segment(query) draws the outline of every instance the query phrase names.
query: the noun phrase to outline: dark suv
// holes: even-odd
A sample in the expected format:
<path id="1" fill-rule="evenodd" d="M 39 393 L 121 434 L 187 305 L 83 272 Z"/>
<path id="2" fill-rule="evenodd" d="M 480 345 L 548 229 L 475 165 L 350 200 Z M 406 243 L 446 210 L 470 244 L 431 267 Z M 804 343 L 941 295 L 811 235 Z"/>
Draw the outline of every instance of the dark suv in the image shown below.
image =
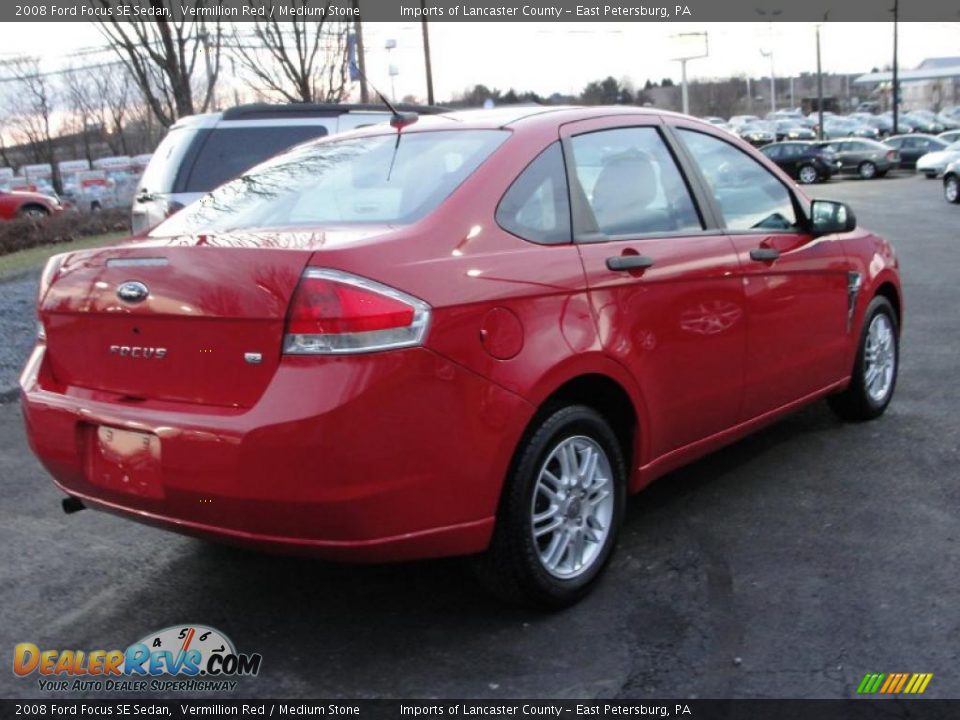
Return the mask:
<path id="1" fill-rule="evenodd" d="M 804 184 L 826 181 L 840 168 L 832 151 L 816 143 L 810 142 L 777 142 L 764 147 L 760 150 L 793 178 Z"/>

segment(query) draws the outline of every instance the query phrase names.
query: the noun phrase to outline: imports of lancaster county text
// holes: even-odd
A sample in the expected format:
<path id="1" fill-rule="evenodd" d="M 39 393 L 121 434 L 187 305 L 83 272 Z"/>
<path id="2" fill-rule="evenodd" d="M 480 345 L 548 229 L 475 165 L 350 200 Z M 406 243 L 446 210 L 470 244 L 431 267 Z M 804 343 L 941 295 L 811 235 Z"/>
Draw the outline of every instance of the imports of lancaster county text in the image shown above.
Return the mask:
<path id="1" fill-rule="evenodd" d="M 641 5 L 628 7 L 609 5 L 577 5 L 575 9 L 565 9 L 558 6 L 525 4 L 513 6 L 506 5 L 488 6 L 455 5 L 444 7 L 437 6 L 431 7 L 400 5 L 400 17 L 421 18 L 518 18 L 530 17 L 562 19 L 593 17 L 652 19 L 662 20 L 674 17 L 692 17 L 693 13 L 688 5 L 664 6 L 651 6 Z"/>

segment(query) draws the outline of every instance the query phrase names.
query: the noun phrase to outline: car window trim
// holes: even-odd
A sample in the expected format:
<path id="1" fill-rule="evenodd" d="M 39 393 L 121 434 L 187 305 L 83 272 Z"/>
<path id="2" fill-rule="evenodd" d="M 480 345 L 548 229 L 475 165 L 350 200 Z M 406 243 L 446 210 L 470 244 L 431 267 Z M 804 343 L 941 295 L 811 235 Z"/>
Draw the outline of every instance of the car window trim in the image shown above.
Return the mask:
<path id="1" fill-rule="evenodd" d="M 623 119 L 625 123 L 560 135 L 561 147 L 563 151 L 570 204 L 572 237 L 574 244 L 594 244 L 598 243 L 660 238 L 705 236 L 717 234 L 718 227 L 711 227 L 711 220 L 698 201 L 697 189 L 685 171 L 683 161 L 677 154 L 665 130 L 667 126 L 661 121 L 657 123 L 631 121 L 628 117 Z M 657 133 L 675 164 L 677 170 L 688 191 L 690 199 L 703 227 L 697 230 L 668 231 L 636 234 L 608 235 L 599 230 L 596 220 L 576 173 L 572 143 L 574 138 L 588 134 L 631 128 L 651 128 Z"/>
<path id="2" fill-rule="evenodd" d="M 681 145 L 683 150 L 690 159 L 692 173 L 696 176 L 708 195 L 707 199 L 715 214 L 719 226 L 727 235 L 787 235 L 801 233 L 810 233 L 809 226 L 810 219 L 804 204 L 800 202 L 797 193 L 775 173 L 733 143 L 713 133 L 705 132 L 699 128 L 690 126 L 666 124 L 666 127 L 676 135 L 676 142 Z M 793 204 L 799 227 L 788 229 L 755 228 L 733 229 L 728 227 L 717 202 L 709 188 L 706 179 L 683 140 L 676 131 L 681 129 L 705 135 L 727 144 L 748 157 L 781 184 L 787 192 Z"/>

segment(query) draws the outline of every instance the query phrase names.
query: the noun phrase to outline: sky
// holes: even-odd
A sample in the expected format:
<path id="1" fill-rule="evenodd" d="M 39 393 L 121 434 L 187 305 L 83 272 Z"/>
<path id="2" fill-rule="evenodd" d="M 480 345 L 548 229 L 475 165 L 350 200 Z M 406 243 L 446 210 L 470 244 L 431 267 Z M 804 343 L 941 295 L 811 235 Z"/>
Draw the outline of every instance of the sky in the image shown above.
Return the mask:
<path id="1" fill-rule="evenodd" d="M 679 63 L 670 59 L 678 54 L 675 33 L 707 32 L 710 58 L 688 62 L 688 78 L 717 78 L 749 74 L 755 77 L 769 76 L 771 60 L 760 52 L 773 49 L 774 74 L 779 77 L 816 71 L 815 28 L 813 23 L 535 23 L 463 23 L 437 22 L 429 24 L 436 96 L 439 102 L 478 83 L 505 90 L 511 86 L 519 91 L 578 93 L 588 82 L 611 75 L 642 86 L 647 79 L 658 81 L 667 76 L 679 82 Z M 425 97 L 424 70 L 420 23 L 364 23 L 368 77 L 383 93 L 391 93 L 390 63 L 399 70 L 393 81 L 397 98 L 408 94 Z M 103 39 L 93 23 L 26 23 L 0 23 L 0 60 L 23 52 L 39 56 L 45 70 L 56 70 L 69 63 L 95 62 L 108 56 L 85 55 L 71 58 L 71 53 L 103 45 Z M 821 32 L 823 70 L 827 72 L 860 73 L 892 62 L 892 23 L 826 23 Z M 960 23 L 900 23 L 900 61 L 903 68 L 914 67 L 926 57 L 960 55 Z M 396 50 L 388 51 L 384 47 L 388 38 L 397 42 Z"/>

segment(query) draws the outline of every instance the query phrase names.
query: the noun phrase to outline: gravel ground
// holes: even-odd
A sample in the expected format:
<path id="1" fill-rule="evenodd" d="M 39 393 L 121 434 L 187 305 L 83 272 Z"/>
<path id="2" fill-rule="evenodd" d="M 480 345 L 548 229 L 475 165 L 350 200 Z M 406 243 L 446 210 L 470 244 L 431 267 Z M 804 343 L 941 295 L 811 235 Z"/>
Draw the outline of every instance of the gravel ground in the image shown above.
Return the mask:
<path id="1" fill-rule="evenodd" d="M 33 344 L 36 332 L 35 304 L 38 287 L 38 278 L 36 272 L 28 276 L 0 283 L 0 335 L 4 340 L 0 345 L 0 397 L 6 396 L 15 391 L 19 374 Z"/>

